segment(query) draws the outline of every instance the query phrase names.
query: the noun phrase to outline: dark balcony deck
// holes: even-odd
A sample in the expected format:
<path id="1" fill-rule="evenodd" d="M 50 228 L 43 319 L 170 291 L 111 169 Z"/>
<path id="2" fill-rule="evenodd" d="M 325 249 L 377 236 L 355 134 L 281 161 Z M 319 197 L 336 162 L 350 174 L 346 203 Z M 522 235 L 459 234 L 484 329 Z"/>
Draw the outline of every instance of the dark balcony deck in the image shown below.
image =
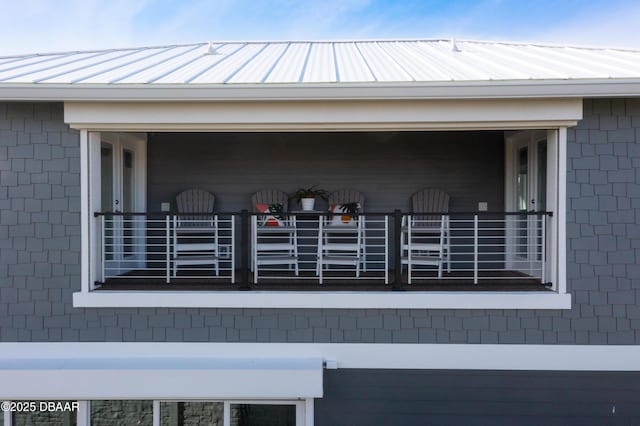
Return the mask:
<path id="1" fill-rule="evenodd" d="M 381 282 L 378 273 L 364 272 L 359 280 L 331 280 L 330 275 L 326 282 L 322 284 L 310 279 L 287 279 L 262 277 L 262 281 L 258 284 L 252 284 L 250 275 L 250 283 L 243 290 L 278 291 L 390 291 L 399 289 L 409 291 L 507 291 L 511 292 L 524 291 L 551 291 L 549 287 L 541 283 L 539 279 L 529 277 L 516 271 L 502 271 L 497 275 L 493 273 L 492 278 L 483 280 L 481 276 L 478 284 L 473 284 L 472 277 L 466 276 L 461 273 L 445 273 L 442 279 L 425 279 L 419 280 L 410 285 L 406 283 L 407 278 L 405 273 L 402 278 L 402 283 L 398 286 Z M 171 283 L 166 283 L 163 277 L 153 278 L 139 278 L 141 272 L 133 271 L 126 275 L 109 279 L 96 290 L 105 291 L 122 291 L 126 290 L 139 291 L 237 291 L 240 287 L 238 283 L 232 284 L 215 277 L 207 278 L 199 277 L 195 278 L 189 277 L 186 273 L 183 277 L 172 278 Z M 241 276 L 239 270 L 236 276 Z"/>

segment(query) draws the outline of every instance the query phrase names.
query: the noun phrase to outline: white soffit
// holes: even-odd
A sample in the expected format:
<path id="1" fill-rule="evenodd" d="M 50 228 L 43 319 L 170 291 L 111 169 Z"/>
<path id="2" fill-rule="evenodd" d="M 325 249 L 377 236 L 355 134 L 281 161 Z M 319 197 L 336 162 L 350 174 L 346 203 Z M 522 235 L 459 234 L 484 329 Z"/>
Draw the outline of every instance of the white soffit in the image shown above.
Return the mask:
<path id="1" fill-rule="evenodd" d="M 53 53 L 0 57 L 0 99 L 52 99 L 59 100 L 88 99 L 105 100 L 254 99 L 399 98 L 436 98 L 568 96 L 618 96 L 640 94 L 640 50 L 479 41 L 456 41 L 440 39 L 408 40 L 247 42 L 219 42 L 97 51 Z"/>
<path id="2" fill-rule="evenodd" d="M 0 398 L 12 399 L 153 399 L 234 398 L 243 399 L 280 398 L 284 399 L 322 397 L 323 360 L 319 358 L 226 358 L 182 356 L 174 357 L 160 357 L 152 354 L 129 356 L 99 356 L 78 346 L 64 357 L 55 356 L 46 351 L 36 351 L 13 358 L 6 352 L 0 359 Z M 28 350 L 28 345 L 21 348 Z"/>

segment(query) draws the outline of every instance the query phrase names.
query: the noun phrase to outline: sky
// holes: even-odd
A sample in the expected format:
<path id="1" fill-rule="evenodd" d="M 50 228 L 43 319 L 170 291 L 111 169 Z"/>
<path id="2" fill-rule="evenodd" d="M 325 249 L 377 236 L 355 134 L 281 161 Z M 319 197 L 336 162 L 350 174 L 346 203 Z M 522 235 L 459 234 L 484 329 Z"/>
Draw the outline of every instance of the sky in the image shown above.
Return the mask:
<path id="1" fill-rule="evenodd" d="M 0 0 L 0 56 L 19 54 L 178 44 L 211 41 L 264 40 L 308 40 L 433 38 L 536 42 L 557 44 L 640 48 L 640 0 L 411 0 L 6 0 Z"/>

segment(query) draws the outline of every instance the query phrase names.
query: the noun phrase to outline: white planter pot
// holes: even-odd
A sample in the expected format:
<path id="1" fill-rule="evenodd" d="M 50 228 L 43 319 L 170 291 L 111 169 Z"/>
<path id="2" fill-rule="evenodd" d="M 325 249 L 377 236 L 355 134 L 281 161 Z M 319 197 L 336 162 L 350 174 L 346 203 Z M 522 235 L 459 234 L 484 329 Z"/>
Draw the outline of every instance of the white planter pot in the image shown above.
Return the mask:
<path id="1" fill-rule="evenodd" d="M 302 210 L 307 211 L 313 211 L 314 209 L 315 202 L 315 198 L 302 198 L 301 201 Z"/>

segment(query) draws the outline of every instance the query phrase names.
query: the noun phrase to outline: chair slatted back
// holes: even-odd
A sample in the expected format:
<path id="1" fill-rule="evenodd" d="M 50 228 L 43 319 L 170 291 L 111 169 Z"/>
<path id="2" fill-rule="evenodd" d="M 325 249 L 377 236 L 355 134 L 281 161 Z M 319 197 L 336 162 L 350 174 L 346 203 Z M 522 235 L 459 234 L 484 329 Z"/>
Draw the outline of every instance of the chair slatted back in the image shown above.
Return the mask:
<path id="1" fill-rule="evenodd" d="M 448 213 L 449 209 L 449 204 L 450 198 L 448 194 L 439 189 L 432 188 L 428 188 L 417 192 L 411 196 L 412 211 L 418 213 L 427 212 Z M 415 226 L 440 226 L 441 215 L 420 215 L 413 218 L 416 222 Z"/>
<path id="2" fill-rule="evenodd" d="M 283 207 L 283 211 L 288 211 L 289 197 L 285 192 L 279 190 L 271 189 L 264 189 L 259 191 L 252 195 L 251 200 L 251 208 L 254 212 L 256 204 L 281 204 Z"/>
<path id="3" fill-rule="evenodd" d="M 343 204 L 355 202 L 360 204 L 360 211 L 364 211 L 364 205 L 365 199 L 362 193 L 352 189 L 341 189 L 336 191 L 335 191 L 328 196 L 328 201 L 329 205 L 336 204 Z"/>
<path id="4" fill-rule="evenodd" d="M 215 197 L 213 194 L 201 189 L 190 189 L 179 193 L 176 197 L 176 202 L 178 213 L 209 213 L 214 211 Z M 187 222 L 180 225 L 184 226 L 185 225 L 190 226 L 197 225 L 197 221 L 211 221 L 210 217 L 194 215 L 180 215 L 180 219 L 181 219 Z"/>

